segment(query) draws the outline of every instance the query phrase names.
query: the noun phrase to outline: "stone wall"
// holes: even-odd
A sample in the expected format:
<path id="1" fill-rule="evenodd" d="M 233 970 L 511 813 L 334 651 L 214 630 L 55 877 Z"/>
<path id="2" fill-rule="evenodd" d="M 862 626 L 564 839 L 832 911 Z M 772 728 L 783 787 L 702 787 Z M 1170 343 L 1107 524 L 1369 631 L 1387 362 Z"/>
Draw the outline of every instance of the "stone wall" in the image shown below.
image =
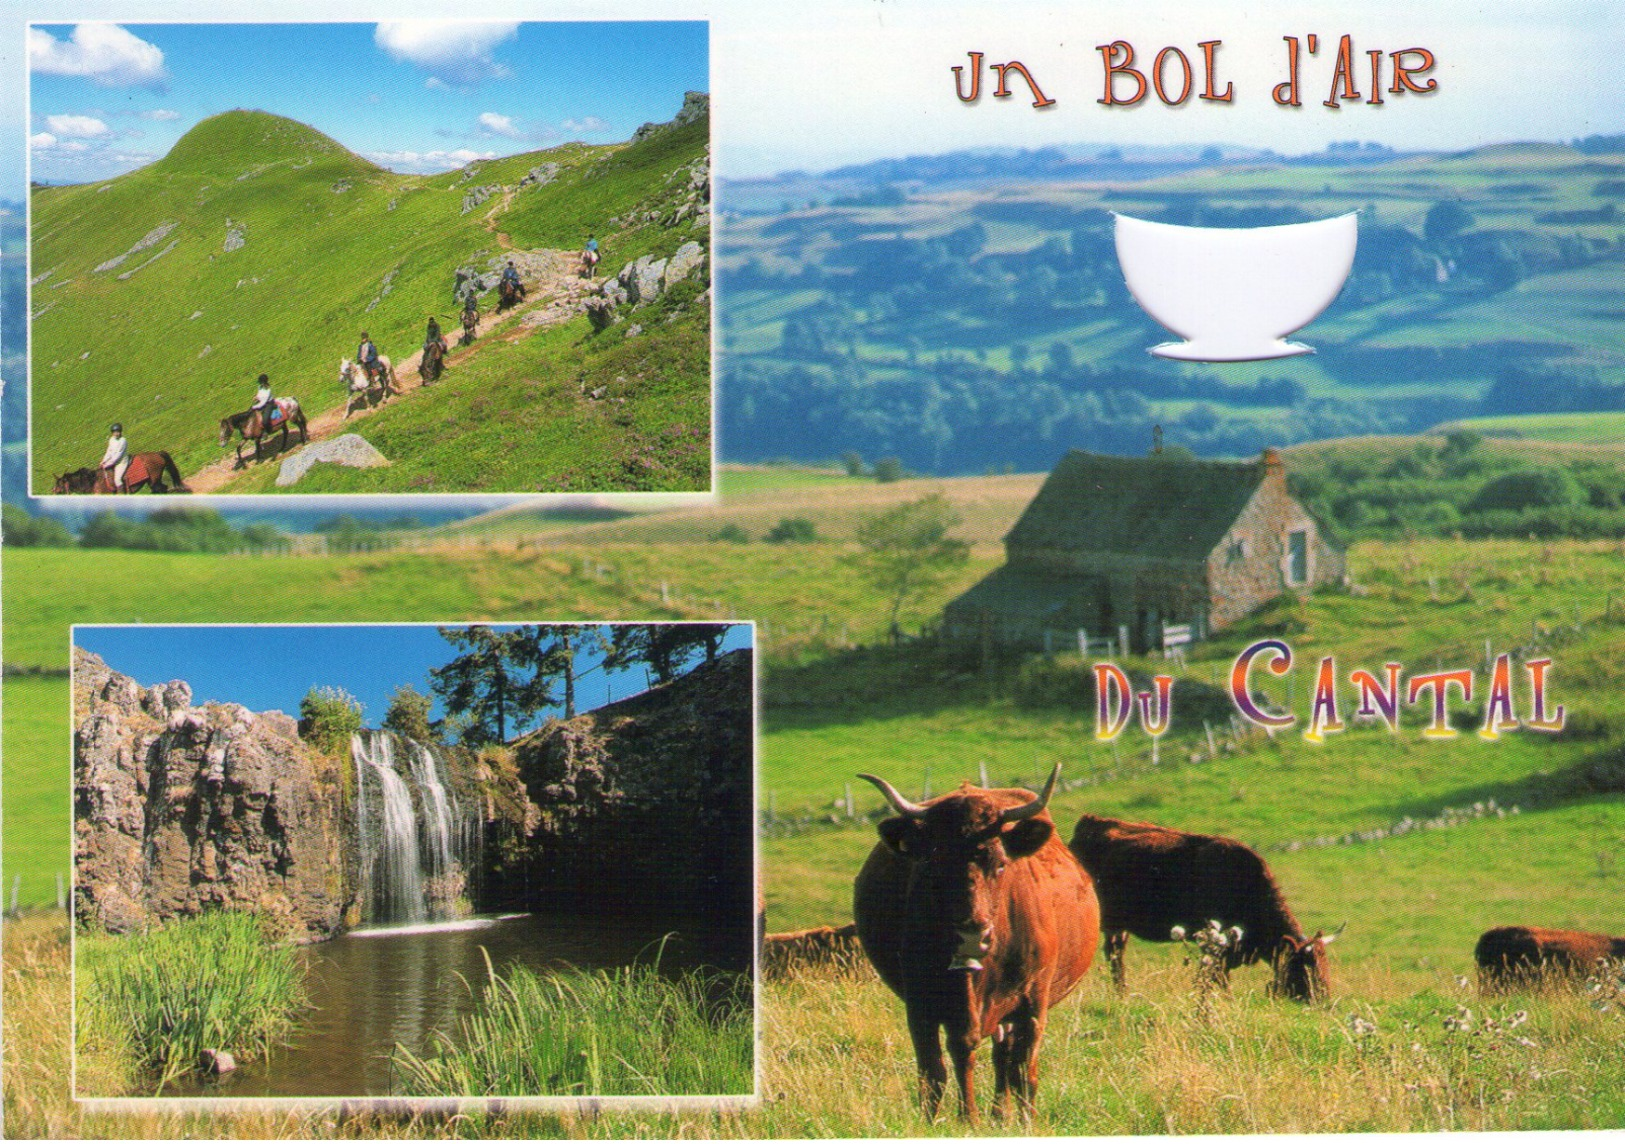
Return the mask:
<path id="1" fill-rule="evenodd" d="M 345 821 L 343 779 L 347 761 L 326 759 L 298 738 L 296 720 L 280 712 L 253 713 L 236 704 L 193 705 L 190 686 L 179 680 L 146 688 L 108 667 L 97 655 L 75 648 L 73 664 L 75 845 L 75 911 L 79 918 L 117 933 L 218 907 L 251 910 L 275 919 L 296 939 L 318 940 L 340 931 L 354 899 L 345 850 L 354 832 Z"/>
<path id="2" fill-rule="evenodd" d="M 1287 492 L 1283 470 L 1278 465 L 1271 470 L 1222 542 L 1210 554 L 1207 567 L 1211 605 L 1210 618 L 1211 630 L 1220 630 L 1287 592 L 1306 592 L 1317 586 L 1339 582 L 1347 571 L 1344 555 L 1323 537 L 1314 519 Z M 1292 576 L 1289 536 L 1296 531 L 1305 533 L 1307 568 L 1301 581 Z"/>

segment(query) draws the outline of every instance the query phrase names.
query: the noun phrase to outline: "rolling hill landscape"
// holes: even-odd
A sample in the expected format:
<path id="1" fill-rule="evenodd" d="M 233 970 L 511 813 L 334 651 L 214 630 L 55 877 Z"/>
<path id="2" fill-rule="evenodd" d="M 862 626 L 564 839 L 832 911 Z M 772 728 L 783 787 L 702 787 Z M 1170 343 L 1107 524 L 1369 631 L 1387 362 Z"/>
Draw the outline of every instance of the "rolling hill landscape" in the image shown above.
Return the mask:
<path id="1" fill-rule="evenodd" d="M 55 474 L 97 462 L 110 422 L 122 422 L 134 450 L 168 450 L 188 477 L 219 459 L 219 420 L 249 407 L 257 374 L 268 373 L 277 396 L 296 397 L 310 416 L 345 406 L 339 359 L 353 355 L 362 330 L 408 374 L 430 315 L 455 336 L 461 286 L 475 281 L 490 323 L 497 269 L 512 258 L 529 285 L 529 298 L 452 358 L 444 381 L 373 410 L 351 425 L 391 460 L 388 468 L 322 473 L 295 491 L 528 492 L 557 489 L 695 491 L 710 488 L 709 115 L 706 96 L 692 93 L 673 122 L 645 127 L 623 145 L 572 144 L 475 164 L 437 176 L 393 175 L 300 123 L 260 111 L 230 111 L 199 123 L 160 162 L 102 183 L 32 188 L 32 490 L 49 493 Z M 586 317 L 574 259 L 590 234 L 603 243 L 605 285 L 637 262 L 643 283 L 600 325 Z M 207 491 L 276 491 L 273 464 L 266 471 L 207 484 Z M 688 276 L 660 271 L 684 246 Z"/>
<path id="2" fill-rule="evenodd" d="M 1625 155 L 1611 136 L 1560 144 L 1512 144 L 1459 153 L 1402 154 L 1352 143 L 1300 158 L 1208 148 L 1203 153 L 1082 147 L 921 157 L 725 185 L 729 241 L 720 267 L 728 292 L 720 389 L 727 461 L 818 460 L 845 450 L 942 475 L 1048 468 L 1067 447 L 1131 455 L 1144 453 L 1158 424 L 1166 440 L 1204 456 L 1250 456 L 1265 446 L 1356 435 L 1421 432 L 1448 420 L 1587 414 L 1588 434 L 1617 435 L 1625 402 L 1625 312 L 1617 302 L 1625 285 Z M 1113 250 L 1111 211 L 1159 221 L 1204 226 L 1264 226 L 1360 212 L 1356 266 L 1338 301 L 1300 335 L 1319 352 L 1292 360 L 1188 366 L 1148 358 L 1145 349 L 1169 337 L 1128 296 Z M 1528 436 L 1572 432 L 1544 420 L 1526 422 Z M 1487 433 L 1526 432 L 1500 420 Z"/>

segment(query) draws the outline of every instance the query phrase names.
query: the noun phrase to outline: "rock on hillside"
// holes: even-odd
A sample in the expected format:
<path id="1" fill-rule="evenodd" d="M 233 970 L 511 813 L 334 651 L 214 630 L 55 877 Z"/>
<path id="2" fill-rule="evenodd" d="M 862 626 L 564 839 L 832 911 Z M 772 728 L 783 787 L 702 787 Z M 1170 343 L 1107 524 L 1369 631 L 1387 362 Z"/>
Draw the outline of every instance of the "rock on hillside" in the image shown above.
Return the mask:
<path id="1" fill-rule="evenodd" d="M 665 123 L 647 122 L 635 131 L 629 142 L 636 143 L 664 129 L 679 127 L 708 115 L 709 111 L 709 93 L 690 91 L 685 93 L 683 105 L 673 119 Z"/>
<path id="2" fill-rule="evenodd" d="M 748 962 L 754 910 L 753 833 L 753 653 L 737 649 L 667 685 L 566 721 L 553 721 L 515 744 L 518 770 L 535 811 L 524 846 L 527 869 L 510 883 L 511 905 L 696 919 L 708 938 Z"/>
<path id="3" fill-rule="evenodd" d="M 191 688 L 181 680 L 145 688 L 78 647 L 73 661 L 76 915 L 116 933 L 215 908 L 250 909 L 278 920 L 296 939 L 317 940 L 339 931 L 353 896 L 346 870 L 340 765 L 319 755 L 298 737 L 296 720 L 280 712 L 253 713 L 238 704 L 193 706 Z"/>

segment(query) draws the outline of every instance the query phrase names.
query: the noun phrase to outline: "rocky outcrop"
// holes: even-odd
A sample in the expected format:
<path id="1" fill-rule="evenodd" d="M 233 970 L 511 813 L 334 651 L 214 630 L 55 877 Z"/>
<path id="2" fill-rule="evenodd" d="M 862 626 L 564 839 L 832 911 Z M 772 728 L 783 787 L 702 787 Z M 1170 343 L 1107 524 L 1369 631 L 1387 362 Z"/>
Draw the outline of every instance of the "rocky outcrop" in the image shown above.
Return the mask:
<path id="1" fill-rule="evenodd" d="M 73 665 L 75 841 L 75 912 L 80 919 L 118 933 L 215 908 L 248 909 L 277 920 L 295 939 L 314 940 L 339 932 L 354 893 L 346 877 L 343 763 L 323 757 L 298 738 L 296 720 L 280 712 L 253 713 L 238 704 L 193 705 L 190 686 L 180 680 L 145 688 L 83 649 L 75 649 Z"/>
<path id="2" fill-rule="evenodd" d="M 703 918 L 707 932 L 750 943 L 753 926 L 753 695 L 751 651 L 738 649 L 672 683 L 566 721 L 555 720 L 514 744 L 518 771 L 535 814 L 524 845 L 529 867 L 509 881 L 512 905 L 544 909 L 575 909 Z"/>
<path id="3" fill-rule="evenodd" d="M 298 452 L 282 461 L 275 483 L 279 486 L 295 485 L 316 463 L 330 463 L 357 468 L 369 468 L 387 466 L 390 462 L 383 454 L 358 434 L 347 433 L 338 437 L 309 444 Z"/>
<path id="4" fill-rule="evenodd" d="M 692 241 L 684 244 L 668 258 L 645 255 L 628 264 L 615 278 L 606 280 L 599 290 L 598 298 L 588 301 L 587 307 L 595 327 L 601 329 L 610 324 L 618 309 L 637 307 L 650 304 L 677 283 L 693 278 L 709 283 L 708 254 L 699 242 Z"/>
<path id="5" fill-rule="evenodd" d="M 709 94 L 704 92 L 686 91 L 683 104 L 676 116 L 666 123 L 660 124 L 648 122 L 639 127 L 632 135 L 630 142 L 636 143 L 664 129 L 682 126 L 709 114 Z"/>

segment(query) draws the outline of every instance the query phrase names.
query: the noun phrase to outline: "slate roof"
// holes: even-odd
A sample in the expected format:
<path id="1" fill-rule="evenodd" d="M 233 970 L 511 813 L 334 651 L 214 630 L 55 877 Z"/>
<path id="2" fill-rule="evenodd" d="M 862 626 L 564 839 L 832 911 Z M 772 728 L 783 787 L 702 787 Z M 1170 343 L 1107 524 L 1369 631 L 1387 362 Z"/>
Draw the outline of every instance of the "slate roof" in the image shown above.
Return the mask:
<path id="1" fill-rule="evenodd" d="M 1265 478 L 1265 468 L 1256 461 L 1227 462 L 1107 456 L 1072 450 L 1060 461 L 1004 540 L 1013 555 L 1021 548 L 1043 548 L 1191 561 L 1202 561 L 1217 547 Z"/>

